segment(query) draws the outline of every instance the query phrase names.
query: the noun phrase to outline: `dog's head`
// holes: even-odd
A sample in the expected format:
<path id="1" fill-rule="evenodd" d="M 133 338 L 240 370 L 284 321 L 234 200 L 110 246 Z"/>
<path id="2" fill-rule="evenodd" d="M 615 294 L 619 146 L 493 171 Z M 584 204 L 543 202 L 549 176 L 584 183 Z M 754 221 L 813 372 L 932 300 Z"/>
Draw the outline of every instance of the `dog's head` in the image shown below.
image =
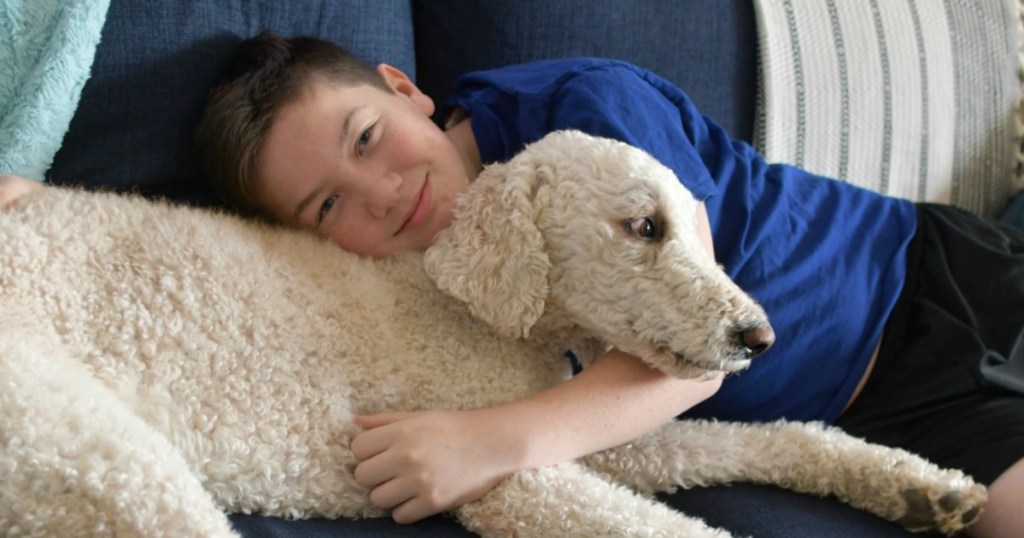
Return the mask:
<path id="1" fill-rule="evenodd" d="M 625 144 L 572 131 L 559 131 L 531 145 L 507 163 L 489 166 L 458 201 L 452 224 L 426 253 L 426 268 L 439 287 L 468 304 L 472 312 L 504 335 L 526 338 L 542 318 L 556 324 L 574 323 L 627 353 L 631 353 L 667 373 L 681 377 L 707 376 L 746 368 L 751 358 L 771 344 L 774 337 L 763 309 L 729 279 L 704 248 L 698 235 L 697 210 L 699 204 L 671 171 L 645 152 Z"/>

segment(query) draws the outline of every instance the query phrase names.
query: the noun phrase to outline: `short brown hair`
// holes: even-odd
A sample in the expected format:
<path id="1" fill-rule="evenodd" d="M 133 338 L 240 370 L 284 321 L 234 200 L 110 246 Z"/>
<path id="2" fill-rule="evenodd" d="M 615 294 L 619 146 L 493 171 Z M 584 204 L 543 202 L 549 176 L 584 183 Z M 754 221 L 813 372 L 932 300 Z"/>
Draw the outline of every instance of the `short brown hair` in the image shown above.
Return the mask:
<path id="1" fill-rule="evenodd" d="M 318 76 L 329 82 L 350 86 L 370 85 L 388 92 L 394 91 L 374 68 L 334 43 L 313 37 L 300 36 L 287 39 L 265 31 L 242 43 L 225 71 L 223 80 L 210 91 L 202 118 L 196 132 L 196 140 L 201 160 L 209 181 L 232 208 L 243 215 L 270 218 L 266 210 L 257 200 L 253 191 L 258 153 L 262 148 L 272 122 L 280 109 L 294 99 Z"/>

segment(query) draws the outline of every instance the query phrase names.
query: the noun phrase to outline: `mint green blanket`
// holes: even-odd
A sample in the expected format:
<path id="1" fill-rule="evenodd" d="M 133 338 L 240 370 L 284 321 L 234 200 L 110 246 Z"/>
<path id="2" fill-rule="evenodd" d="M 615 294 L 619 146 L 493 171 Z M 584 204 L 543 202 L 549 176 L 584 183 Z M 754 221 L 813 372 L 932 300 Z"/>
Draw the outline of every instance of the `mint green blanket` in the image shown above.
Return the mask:
<path id="1" fill-rule="evenodd" d="M 1 0 L 0 5 L 0 124 L 0 173 L 11 173 L 43 181 L 67 130 L 78 103 L 82 88 L 88 77 L 110 0 Z"/>

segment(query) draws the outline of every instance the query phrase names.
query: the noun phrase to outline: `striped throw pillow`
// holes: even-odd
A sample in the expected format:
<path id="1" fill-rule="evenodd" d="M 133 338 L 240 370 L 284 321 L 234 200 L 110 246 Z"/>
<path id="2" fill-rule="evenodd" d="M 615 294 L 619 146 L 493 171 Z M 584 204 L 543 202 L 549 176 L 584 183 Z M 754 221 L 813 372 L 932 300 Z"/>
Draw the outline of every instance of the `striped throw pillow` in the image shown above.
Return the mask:
<path id="1" fill-rule="evenodd" d="M 888 194 L 913 200 L 949 203 L 982 215 L 997 216 L 1015 191 L 1021 188 L 1020 68 L 1021 36 L 1020 0 L 756 0 L 761 66 L 761 81 L 755 142 L 769 161 L 788 163 Z"/>

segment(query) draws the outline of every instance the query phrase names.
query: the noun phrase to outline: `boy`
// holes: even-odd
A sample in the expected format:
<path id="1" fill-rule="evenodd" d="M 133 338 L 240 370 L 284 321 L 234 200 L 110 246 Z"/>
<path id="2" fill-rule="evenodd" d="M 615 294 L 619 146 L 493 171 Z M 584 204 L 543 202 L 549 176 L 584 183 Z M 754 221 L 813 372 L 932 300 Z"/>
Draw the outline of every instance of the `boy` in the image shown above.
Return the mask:
<path id="1" fill-rule="evenodd" d="M 453 200 L 486 163 L 504 160 L 553 129 L 572 128 L 619 139 L 645 149 L 671 168 L 707 208 L 700 222 L 707 244 L 737 283 L 766 306 L 780 341 L 748 371 L 723 381 L 670 380 L 616 351 L 564 384 L 534 398 L 479 412 L 399 414 L 361 418 L 366 431 L 352 443 L 360 463 L 356 479 L 373 490 L 371 498 L 400 521 L 411 521 L 480 496 L 509 470 L 561 461 L 625 441 L 680 413 L 739 420 L 794 419 L 835 421 L 853 433 L 914 450 L 946 466 L 962 468 L 992 487 L 990 507 L 974 529 L 977 536 L 1006 536 L 1024 533 L 1024 517 L 1014 507 L 1024 490 L 1024 397 L 1007 390 L 985 386 L 970 374 L 989 348 L 1007 357 L 1024 322 L 1024 234 L 944 208 L 888 198 L 785 166 L 768 166 L 749 145 L 731 140 L 712 122 L 703 118 L 683 93 L 655 75 L 625 64 L 591 59 L 546 62 L 466 75 L 446 105 L 446 130 L 429 121 L 435 105 L 401 71 L 383 64 L 374 71 L 326 42 L 261 35 L 247 43 L 229 79 L 213 93 L 198 136 L 210 172 L 230 200 L 244 211 L 310 230 L 354 252 L 376 256 L 426 248 L 449 221 Z M 998 302 L 980 302 L 991 290 L 973 283 L 999 286 Z M 971 256 L 972 266 L 959 269 L 957 256 Z"/>
<path id="2" fill-rule="evenodd" d="M 242 211 L 313 231 L 349 250 L 379 257 L 405 250 L 424 250 L 450 221 L 453 200 L 482 169 L 468 121 L 442 132 L 430 119 L 434 104 L 399 70 L 384 65 L 377 72 L 325 42 L 297 39 L 309 62 L 299 61 L 285 74 L 293 50 L 289 44 L 271 35 L 252 41 L 263 69 L 241 75 L 214 91 L 198 133 L 208 171 L 221 178 L 220 189 Z M 371 501 L 391 510 L 394 520 L 407 523 L 480 497 L 504 476 L 518 469 L 554 463 L 627 442 L 677 415 L 715 392 L 721 381 L 676 380 L 648 368 L 633 358 L 614 351 L 567 383 L 536 396 L 498 408 L 470 412 L 399 414 L 361 418 L 361 425 L 369 430 L 353 442 L 354 453 L 364 462 L 356 468 L 356 480 L 372 489 Z M 338 86 L 327 82 L 342 74 L 357 85 L 346 85 L 345 99 L 338 99 Z M 592 410 L 617 408 L 616 424 Z M 310 104 L 296 107 L 275 105 L 289 102 Z M 449 446 L 454 438 L 461 440 L 456 451 Z"/>

